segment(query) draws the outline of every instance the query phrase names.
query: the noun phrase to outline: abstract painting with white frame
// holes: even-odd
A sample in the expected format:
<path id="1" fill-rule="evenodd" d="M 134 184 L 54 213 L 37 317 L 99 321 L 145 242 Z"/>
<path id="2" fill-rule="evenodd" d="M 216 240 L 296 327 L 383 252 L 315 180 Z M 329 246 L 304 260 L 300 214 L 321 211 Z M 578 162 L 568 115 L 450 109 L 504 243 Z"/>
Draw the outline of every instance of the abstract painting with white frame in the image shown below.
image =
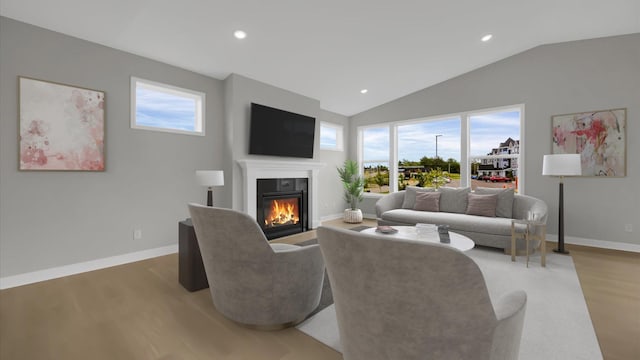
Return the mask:
<path id="1" fill-rule="evenodd" d="M 582 176 L 598 176 L 621 177 L 626 176 L 626 109 L 612 109 L 552 116 L 552 133 L 553 141 L 552 154 L 581 154 Z"/>
<path id="2" fill-rule="evenodd" d="M 23 77 L 19 77 L 19 170 L 97 171 L 104 171 L 105 167 L 104 150 L 105 92 Z"/>

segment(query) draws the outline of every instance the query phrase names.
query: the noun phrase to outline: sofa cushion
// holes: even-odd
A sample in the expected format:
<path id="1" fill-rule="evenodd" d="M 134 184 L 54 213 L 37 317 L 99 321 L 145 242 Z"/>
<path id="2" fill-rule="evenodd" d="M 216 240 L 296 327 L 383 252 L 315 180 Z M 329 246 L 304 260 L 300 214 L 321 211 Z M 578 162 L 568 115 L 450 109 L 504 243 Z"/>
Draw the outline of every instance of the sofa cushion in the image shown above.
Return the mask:
<path id="1" fill-rule="evenodd" d="M 399 224 L 414 225 L 418 223 L 435 224 L 446 224 L 450 226 L 450 231 L 463 231 L 473 233 L 482 233 L 503 236 L 511 236 L 511 219 L 495 217 L 488 217 L 453 213 L 417 211 L 406 209 L 393 209 L 383 213 L 382 219 L 392 223 Z"/>
<path id="2" fill-rule="evenodd" d="M 508 218 L 512 218 L 513 211 L 514 193 L 514 189 L 487 188 L 485 187 L 477 187 L 474 192 L 477 194 L 498 194 L 498 199 L 495 216 L 500 217 Z"/>
<path id="3" fill-rule="evenodd" d="M 483 195 L 479 194 L 469 193 L 468 196 L 468 204 L 466 214 L 470 215 L 474 215 L 490 217 L 496 217 L 496 208 L 498 200 L 498 194 L 489 194 Z"/>
<path id="4" fill-rule="evenodd" d="M 416 195 L 414 210 L 425 211 L 430 211 L 439 212 L 439 202 L 441 194 L 440 192 L 417 192 Z"/>
<path id="5" fill-rule="evenodd" d="M 439 190 L 442 194 L 440 198 L 440 212 L 447 212 L 464 214 L 466 212 L 468 199 L 467 195 L 470 191 L 470 188 L 457 188 L 441 187 Z"/>
<path id="6" fill-rule="evenodd" d="M 434 188 L 426 187 L 407 186 L 405 190 L 404 200 L 403 201 L 402 208 L 407 209 L 413 209 L 415 204 L 416 194 L 419 192 L 433 192 L 437 189 Z"/>

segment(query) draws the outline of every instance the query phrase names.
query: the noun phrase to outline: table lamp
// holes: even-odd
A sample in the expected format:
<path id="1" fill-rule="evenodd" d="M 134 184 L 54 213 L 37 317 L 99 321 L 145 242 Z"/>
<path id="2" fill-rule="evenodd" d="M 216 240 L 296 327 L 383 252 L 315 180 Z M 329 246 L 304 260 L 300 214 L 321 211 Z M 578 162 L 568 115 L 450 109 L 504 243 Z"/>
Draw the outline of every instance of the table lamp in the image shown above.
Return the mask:
<path id="1" fill-rule="evenodd" d="M 563 178 L 566 176 L 579 176 L 582 174 L 581 165 L 581 158 L 580 154 L 555 154 L 551 155 L 544 155 L 543 160 L 543 168 L 542 175 L 547 176 L 560 176 L 559 187 L 559 209 L 558 232 L 558 248 L 553 250 L 556 253 L 568 254 L 569 252 L 564 249 L 564 226 L 563 203 Z"/>
<path id="2" fill-rule="evenodd" d="M 221 170 L 196 170 L 196 179 L 200 185 L 208 187 L 207 206 L 212 207 L 213 205 L 213 193 L 212 186 L 224 186 L 224 172 Z"/>

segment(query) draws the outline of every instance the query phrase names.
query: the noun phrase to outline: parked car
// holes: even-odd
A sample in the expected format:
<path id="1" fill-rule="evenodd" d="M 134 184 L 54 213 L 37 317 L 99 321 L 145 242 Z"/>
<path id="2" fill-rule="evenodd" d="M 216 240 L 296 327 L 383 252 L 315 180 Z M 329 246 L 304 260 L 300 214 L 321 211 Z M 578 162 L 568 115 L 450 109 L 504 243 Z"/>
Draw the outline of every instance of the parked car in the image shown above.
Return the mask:
<path id="1" fill-rule="evenodd" d="M 511 182 L 511 179 L 507 177 L 496 175 L 494 175 L 490 177 L 490 181 L 493 182 Z"/>
<path id="2" fill-rule="evenodd" d="M 482 176 L 478 176 L 478 180 L 487 181 L 487 182 L 490 181 L 491 177 L 492 176 L 486 175 L 480 175 Z"/>
<path id="3" fill-rule="evenodd" d="M 471 175 L 471 179 L 478 179 L 478 175 Z"/>

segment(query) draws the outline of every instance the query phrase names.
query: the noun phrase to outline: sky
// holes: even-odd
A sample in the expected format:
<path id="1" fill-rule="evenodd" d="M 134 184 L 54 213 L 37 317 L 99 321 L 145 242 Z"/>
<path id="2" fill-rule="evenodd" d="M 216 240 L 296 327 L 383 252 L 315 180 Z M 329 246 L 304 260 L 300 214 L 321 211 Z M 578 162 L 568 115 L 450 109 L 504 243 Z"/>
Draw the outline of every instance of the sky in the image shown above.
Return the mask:
<path id="1" fill-rule="evenodd" d="M 321 148 L 335 148 L 337 144 L 337 131 L 335 128 L 329 127 L 322 127 L 322 131 L 320 133 L 320 144 Z"/>
<path id="2" fill-rule="evenodd" d="M 461 132 L 460 121 L 458 117 L 433 121 L 426 121 L 398 126 L 398 160 L 419 161 L 423 156 L 436 157 L 436 135 L 443 135 L 438 137 L 438 156 L 445 160 L 453 158 L 460 162 L 460 150 Z M 486 155 L 493 149 L 510 137 L 515 140 L 520 140 L 520 122 L 519 111 L 509 111 L 470 116 L 470 151 L 472 156 L 479 156 Z M 368 128 L 364 130 L 364 162 L 388 161 L 389 135 L 387 125 L 379 128 Z"/>
<path id="3" fill-rule="evenodd" d="M 195 113 L 196 105 L 194 99 L 164 93 L 151 90 L 138 86 L 136 90 L 136 122 L 138 125 L 191 131 L 195 131 Z"/>

